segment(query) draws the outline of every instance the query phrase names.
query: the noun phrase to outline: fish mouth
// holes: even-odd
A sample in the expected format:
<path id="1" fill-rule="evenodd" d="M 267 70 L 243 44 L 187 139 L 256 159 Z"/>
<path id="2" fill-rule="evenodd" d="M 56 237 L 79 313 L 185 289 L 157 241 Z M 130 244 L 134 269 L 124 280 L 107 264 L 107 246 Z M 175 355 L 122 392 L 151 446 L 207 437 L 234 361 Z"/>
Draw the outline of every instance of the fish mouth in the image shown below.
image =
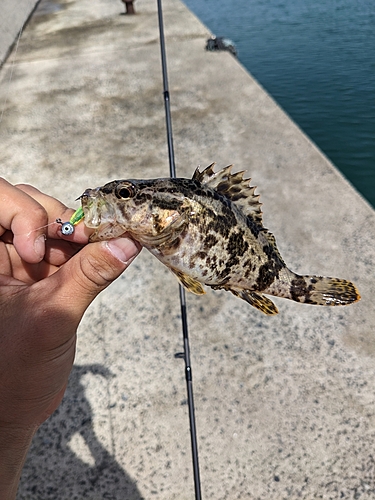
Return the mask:
<path id="1" fill-rule="evenodd" d="M 84 221 L 87 227 L 92 228 L 97 228 L 104 224 L 114 222 L 115 218 L 114 211 L 110 204 L 108 204 L 102 195 L 99 187 L 94 189 L 86 189 L 84 193 L 79 198 L 81 201 L 82 209 L 84 213 Z"/>

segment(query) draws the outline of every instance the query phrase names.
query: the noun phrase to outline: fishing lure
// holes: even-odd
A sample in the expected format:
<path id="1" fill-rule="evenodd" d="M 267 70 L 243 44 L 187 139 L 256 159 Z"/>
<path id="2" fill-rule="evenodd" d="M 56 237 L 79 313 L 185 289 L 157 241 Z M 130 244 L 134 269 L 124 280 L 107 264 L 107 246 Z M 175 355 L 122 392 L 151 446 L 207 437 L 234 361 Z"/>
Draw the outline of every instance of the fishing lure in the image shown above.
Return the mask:
<path id="1" fill-rule="evenodd" d="M 61 219 L 56 219 L 56 223 L 61 224 L 61 233 L 66 236 L 70 235 L 74 233 L 74 226 L 78 224 L 84 217 L 84 215 L 82 207 L 79 207 L 74 213 L 70 219 L 69 222 L 62 222 Z"/>

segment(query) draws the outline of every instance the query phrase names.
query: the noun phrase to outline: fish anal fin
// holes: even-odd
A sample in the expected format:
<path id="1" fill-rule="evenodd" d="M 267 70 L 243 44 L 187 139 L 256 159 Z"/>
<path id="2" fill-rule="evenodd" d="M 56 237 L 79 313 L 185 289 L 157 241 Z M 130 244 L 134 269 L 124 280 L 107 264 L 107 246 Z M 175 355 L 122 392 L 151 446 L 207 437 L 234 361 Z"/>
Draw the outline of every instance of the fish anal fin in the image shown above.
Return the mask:
<path id="1" fill-rule="evenodd" d="M 186 289 L 191 292 L 197 295 L 202 295 L 206 293 L 202 285 L 199 281 L 184 273 L 183 272 L 173 268 L 169 268 L 172 272 Z"/>
<path id="2" fill-rule="evenodd" d="M 193 179 L 198 181 L 216 191 L 223 196 L 229 199 L 239 207 L 243 211 L 245 215 L 250 216 L 258 223 L 262 224 L 262 219 L 261 204 L 259 200 L 260 196 L 255 194 L 256 187 L 249 185 L 251 179 L 244 179 L 244 171 L 237 172 L 233 174 L 231 172 L 234 165 L 230 165 L 215 173 L 214 168 L 215 163 L 213 163 L 200 172 L 198 167 L 193 175 Z"/>
<path id="3" fill-rule="evenodd" d="M 231 289 L 227 289 L 232 292 L 236 296 L 244 300 L 254 307 L 262 312 L 267 315 L 273 315 L 278 314 L 278 310 L 274 303 L 264 295 L 260 293 L 249 290 L 243 290 Z"/>

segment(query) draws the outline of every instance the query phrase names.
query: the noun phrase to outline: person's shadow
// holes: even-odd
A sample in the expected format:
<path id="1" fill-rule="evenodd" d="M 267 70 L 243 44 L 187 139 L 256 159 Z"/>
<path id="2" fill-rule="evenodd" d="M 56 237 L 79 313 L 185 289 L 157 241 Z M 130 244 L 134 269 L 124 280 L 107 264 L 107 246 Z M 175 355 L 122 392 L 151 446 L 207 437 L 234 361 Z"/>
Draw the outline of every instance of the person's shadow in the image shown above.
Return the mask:
<path id="1" fill-rule="evenodd" d="M 102 445 L 99 441 L 93 429 L 91 405 L 85 395 L 85 389 L 81 381 L 82 377 L 88 373 L 107 378 L 112 376 L 109 370 L 100 365 L 88 365 L 86 366 L 74 366 L 72 371 L 64 398 L 59 408 L 40 428 L 35 436 L 24 467 L 18 492 L 17 500 L 29 500 L 33 499 L 42 500 L 84 500 L 144 500 L 134 482 Z M 83 461 L 72 451 L 71 440 L 77 439 L 88 452 L 89 460 Z"/>

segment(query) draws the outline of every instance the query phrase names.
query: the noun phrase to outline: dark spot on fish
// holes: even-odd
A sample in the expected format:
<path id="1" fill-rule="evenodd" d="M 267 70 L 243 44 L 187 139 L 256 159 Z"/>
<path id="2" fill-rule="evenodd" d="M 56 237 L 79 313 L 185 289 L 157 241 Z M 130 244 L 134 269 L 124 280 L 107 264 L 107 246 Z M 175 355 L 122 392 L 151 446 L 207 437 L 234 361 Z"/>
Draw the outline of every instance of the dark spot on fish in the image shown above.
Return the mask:
<path id="1" fill-rule="evenodd" d="M 164 192 L 175 194 L 177 190 L 176 187 L 173 187 L 169 185 L 159 185 L 161 186 L 157 186 L 157 192 L 160 193 L 166 193 Z"/>
<path id="2" fill-rule="evenodd" d="M 260 232 L 263 228 L 256 223 L 254 219 L 250 216 L 247 216 L 246 218 L 246 222 L 247 226 L 250 230 L 252 234 L 257 238 Z"/>
<path id="3" fill-rule="evenodd" d="M 206 260 L 207 255 L 206 252 L 202 251 L 199 251 L 191 256 L 189 262 L 189 268 L 191 269 L 195 267 L 196 266 L 196 262 L 198 259 L 202 260 Z"/>
<path id="4" fill-rule="evenodd" d="M 304 302 L 306 303 L 310 303 L 311 302 L 310 297 L 310 293 L 313 289 L 313 285 L 309 285 L 308 287 L 303 277 L 299 276 L 296 277 L 296 278 L 291 281 L 291 287 L 290 291 L 292 299 L 298 302 L 300 302 L 300 298 L 303 297 L 305 298 Z"/>
<path id="5" fill-rule="evenodd" d="M 271 246 L 269 245 L 264 245 L 263 248 L 263 252 L 268 256 L 266 257 L 271 258 L 273 254 L 273 250 Z"/>
<path id="6" fill-rule="evenodd" d="M 216 216 L 209 221 L 207 225 L 207 232 L 212 232 L 217 233 L 226 238 L 229 236 L 230 229 L 231 229 L 226 222 L 225 218 L 221 216 Z"/>
<path id="7" fill-rule="evenodd" d="M 222 197 L 215 191 L 213 191 L 211 192 L 214 199 L 217 200 L 222 199 Z"/>
<path id="8" fill-rule="evenodd" d="M 194 187 L 192 191 L 193 195 L 202 197 L 206 197 L 209 196 L 210 198 L 210 194 L 208 195 L 207 196 L 207 191 L 201 188 L 203 187 L 199 186 L 195 187 Z"/>
<path id="9" fill-rule="evenodd" d="M 122 216 L 125 220 L 129 220 L 128 207 L 129 206 L 125 203 L 120 203 L 119 205 L 118 203 L 118 208 L 121 212 Z"/>
<path id="10" fill-rule="evenodd" d="M 159 208 L 167 210 L 178 210 L 181 206 L 183 202 L 182 200 L 179 200 L 175 198 L 168 199 L 164 198 L 153 197 L 153 204 Z"/>
<path id="11" fill-rule="evenodd" d="M 261 266 L 260 265 L 257 281 L 258 290 L 260 291 L 264 290 L 270 286 L 275 280 L 279 278 L 279 272 L 284 266 L 283 262 L 280 259 L 277 254 L 274 255 L 271 253 L 272 258 L 269 258 L 269 260 Z"/>
<path id="12" fill-rule="evenodd" d="M 277 248 L 271 244 L 267 245 L 263 245 L 263 251 L 267 256 L 269 260 L 273 260 L 274 261 L 276 266 L 280 269 L 285 266 L 285 264 L 281 258 L 280 254 L 278 252 Z"/>
<path id="13" fill-rule="evenodd" d="M 179 192 L 189 199 L 193 196 L 204 197 L 209 197 L 207 198 L 215 197 L 214 191 L 204 186 L 199 182 L 195 180 L 186 179 L 182 178 L 178 178 L 176 179 L 170 179 L 170 183 L 169 187 L 166 187 L 165 191 L 171 192 L 171 185 L 175 186 L 174 188 L 175 192 Z"/>
<path id="14" fill-rule="evenodd" d="M 224 279 L 225 278 L 229 275 L 231 271 L 231 267 L 227 265 L 226 266 L 218 275 L 219 280 L 220 279 Z"/>
<path id="15" fill-rule="evenodd" d="M 113 183 L 109 183 L 111 184 L 106 185 L 101 188 L 101 192 L 104 194 L 111 194 L 114 188 Z"/>
<path id="16" fill-rule="evenodd" d="M 157 214 L 154 214 L 153 219 L 153 228 L 155 229 L 156 233 L 161 233 L 164 229 L 163 219 Z"/>
<path id="17" fill-rule="evenodd" d="M 245 261 L 244 260 L 243 267 L 246 268 L 251 267 L 252 265 L 252 261 L 250 258 L 248 259 Z"/>
<path id="18" fill-rule="evenodd" d="M 203 242 L 204 245 L 208 248 L 210 248 L 214 246 L 218 243 L 218 241 L 217 237 L 213 234 L 208 234 L 205 238 Z"/>
<path id="19" fill-rule="evenodd" d="M 274 282 L 276 276 L 272 268 L 269 267 L 269 263 L 268 262 L 264 264 L 259 268 L 259 270 L 257 280 L 257 289 L 261 291 L 264 290 Z"/>
<path id="20" fill-rule="evenodd" d="M 152 195 L 150 191 L 139 191 L 133 199 L 133 200 L 136 205 L 140 205 L 144 203 L 148 202 L 152 199 Z"/>
<path id="21" fill-rule="evenodd" d="M 206 258 L 206 262 L 207 266 L 209 266 L 212 270 L 217 268 L 217 256 L 215 255 L 211 255 L 213 256 L 207 256 Z"/>
<path id="22" fill-rule="evenodd" d="M 236 255 L 232 255 L 229 260 L 226 262 L 225 267 L 218 275 L 218 279 L 223 279 L 227 277 L 231 272 L 233 269 L 233 267 L 237 266 L 239 263 L 239 257 Z"/>
<path id="23" fill-rule="evenodd" d="M 232 255 L 228 261 L 227 265 L 229 265 L 231 267 L 238 265 L 240 260 L 238 255 Z"/>
<path id="24" fill-rule="evenodd" d="M 240 230 L 237 232 L 232 232 L 229 237 L 226 249 L 227 249 L 228 253 L 233 254 L 235 254 L 242 257 L 247 250 L 249 246 L 248 242 L 244 239 L 244 231 Z"/>
<path id="25" fill-rule="evenodd" d="M 252 259 L 247 259 L 243 264 L 244 273 L 244 277 L 246 278 L 250 278 L 253 273 L 254 273 L 256 269 L 256 265 L 253 263 Z"/>
<path id="26" fill-rule="evenodd" d="M 177 236 L 179 237 L 177 237 L 169 243 L 168 244 L 168 248 L 172 251 L 177 250 L 181 243 L 181 237 Z"/>
<path id="27" fill-rule="evenodd" d="M 202 218 L 208 220 L 205 231 L 207 233 L 216 233 L 224 237 L 224 238 L 228 238 L 230 232 L 233 227 L 237 225 L 237 221 L 235 215 L 231 209 L 231 207 L 221 203 L 222 214 L 217 214 L 211 209 L 207 207 L 202 215 Z"/>

